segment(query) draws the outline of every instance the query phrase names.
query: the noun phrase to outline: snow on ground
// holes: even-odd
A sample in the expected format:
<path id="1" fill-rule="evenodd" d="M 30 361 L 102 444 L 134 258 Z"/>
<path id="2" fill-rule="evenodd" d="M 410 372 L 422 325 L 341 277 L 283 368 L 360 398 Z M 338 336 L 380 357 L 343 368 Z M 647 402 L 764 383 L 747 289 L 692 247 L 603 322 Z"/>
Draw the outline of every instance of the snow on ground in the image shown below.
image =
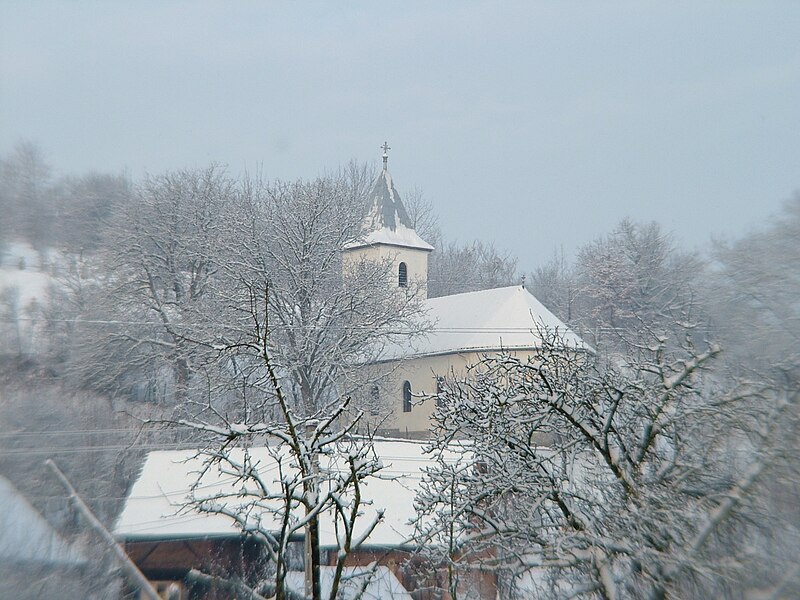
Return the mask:
<path id="1" fill-rule="evenodd" d="M 37 324 L 42 318 L 41 308 L 47 306 L 51 284 L 55 281 L 53 274 L 63 260 L 58 252 L 47 250 L 39 252 L 26 242 L 10 242 L 0 249 L 0 350 L 4 353 L 13 353 L 20 356 L 36 354 L 42 346 L 41 329 Z"/>
<path id="2" fill-rule="evenodd" d="M 44 261 L 42 254 L 27 243 L 21 242 L 11 242 L 0 255 L 0 298 L 5 297 L 7 302 L 12 299 L 8 295 L 13 293 L 15 303 L 19 310 L 23 311 L 30 307 L 34 302 L 40 305 L 46 301 L 49 286 L 53 279 L 48 269 L 56 257 L 56 253 L 45 251 Z"/>

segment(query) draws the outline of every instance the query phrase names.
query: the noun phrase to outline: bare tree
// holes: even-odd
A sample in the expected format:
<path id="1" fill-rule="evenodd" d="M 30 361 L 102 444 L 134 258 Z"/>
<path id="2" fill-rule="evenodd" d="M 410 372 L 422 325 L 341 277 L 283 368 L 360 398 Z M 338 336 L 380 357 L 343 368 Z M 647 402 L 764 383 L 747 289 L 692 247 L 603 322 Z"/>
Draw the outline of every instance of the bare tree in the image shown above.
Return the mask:
<path id="1" fill-rule="evenodd" d="M 730 350 L 725 357 L 730 368 L 741 375 L 762 380 L 779 393 L 790 393 L 800 387 L 800 353 L 797 348 L 800 337 L 800 307 L 797 302 L 800 292 L 800 253 L 797 242 L 800 231 L 800 194 L 786 202 L 781 212 L 765 226 L 733 242 L 717 243 L 714 253 L 715 260 L 706 291 L 715 328 Z M 752 556 L 745 584 L 753 589 L 752 598 L 789 597 L 798 593 L 800 574 L 796 550 L 800 544 L 800 512 L 796 499 L 800 493 L 800 448 L 798 430 L 798 413 L 797 409 L 786 413 L 775 436 L 781 440 L 781 458 L 772 466 L 758 504 L 753 506 L 748 526 L 731 532 L 751 540 Z"/>
<path id="2" fill-rule="evenodd" d="M 160 388 L 157 398 L 179 401 L 186 396 L 199 356 L 186 339 L 195 327 L 207 328 L 208 307 L 211 303 L 218 264 L 219 220 L 225 205 L 233 196 L 235 184 L 219 167 L 213 166 L 202 170 L 177 172 L 148 178 L 138 187 L 132 200 L 119 211 L 105 233 L 100 265 L 94 272 L 96 284 L 81 291 L 93 295 L 82 303 L 85 310 L 75 322 L 75 332 L 79 339 L 72 361 L 80 381 L 102 391 L 130 390 L 144 380 L 152 388 Z"/>
<path id="3" fill-rule="evenodd" d="M 442 242 L 440 247 L 431 255 L 429 266 L 428 291 L 430 297 L 434 297 L 506 286 L 519 283 L 516 267 L 517 260 L 508 253 L 499 252 L 493 245 L 477 241 L 464 245 L 453 242 L 448 243 Z"/>
<path id="4" fill-rule="evenodd" d="M 236 345 L 256 318 L 270 320 L 270 348 L 276 369 L 284 376 L 285 393 L 289 394 L 296 410 L 310 415 L 362 390 L 374 373 L 367 373 L 362 365 L 373 362 L 394 338 L 421 334 L 424 327 L 417 294 L 390 286 L 389 263 L 364 260 L 343 264 L 342 249 L 365 236 L 366 191 L 350 172 L 306 182 L 265 184 L 251 179 L 229 213 L 225 238 L 230 245 L 223 250 L 227 257 L 219 272 L 225 287 L 215 314 L 226 315 L 226 327 L 218 334 L 219 344 Z M 250 358 L 236 357 L 238 368 L 245 369 Z M 261 370 L 261 357 L 253 363 Z M 268 303 L 260 307 L 262 298 Z"/>
<path id="5" fill-rule="evenodd" d="M 685 315 L 696 321 L 700 315 L 696 314 L 701 308 L 697 296 L 698 284 L 705 265 L 697 255 L 680 251 L 669 234 L 663 231 L 657 223 L 637 224 L 625 218 L 609 236 L 581 247 L 577 257 L 578 297 L 574 305 L 577 315 L 574 319 L 582 332 L 596 346 L 625 344 L 621 338 L 633 336 L 644 328 L 670 329 L 671 324 Z"/>
<path id="6" fill-rule="evenodd" d="M 53 193 L 58 219 L 53 236 L 48 243 L 72 255 L 86 255 L 98 252 L 103 241 L 105 228 L 113 222 L 114 215 L 119 211 L 129 209 L 130 202 L 135 202 L 132 196 L 132 184 L 126 176 L 97 173 L 90 173 L 79 177 L 68 177 L 58 180 L 53 187 Z"/>
<path id="7" fill-rule="evenodd" d="M 718 242 L 715 248 L 716 269 L 710 292 L 721 335 L 730 342 L 731 350 L 739 361 L 753 366 L 753 360 L 757 361 L 761 370 L 784 373 L 793 372 L 794 379 L 800 377 L 797 372 L 800 367 L 800 308 L 796 302 L 800 291 L 800 251 L 797 241 L 800 236 L 800 193 L 786 202 L 781 213 L 766 227 L 731 243 Z"/>
<path id="8" fill-rule="evenodd" d="M 533 294 L 550 310 L 564 322 L 571 325 L 578 317 L 580 313 L 577 304 L 580 298 L 580 285 L 575 268 L 569 264 L 562 250 L 554 255 L 548 262 L 536 268 L 530 275 L 530 287 Z"/>
<path id="9" fill-rule="evenodd" d="M 419 234 L 421 238 L 436 248 L 442 243 L 442 236 L 438 215 L 435 211 L 433 203 L 426 197 L 420 188 L 415 187 L 408 193 L 403 195 L 405 207 L 413 229 Z"/>
<path id="10" fill-rule="evenodd" d="M 328 410 L 306 415 L 297 412 L 292 397 L 284 393 L 280 378 L 271 360 L 268 322 L 256 324 L 250 350 L 260 353 L 267 380 L 250 391 L 249 410 L 244 418 L 233 422 L 217 413 L 212 420 L 207 413 L 199 421 L 181 420 L 177 424 L 207 436 L 208 445 L 199 452 L 203 465 L 190 507 L 201 512 L 226 516 L 248 536 L 260 542 L 269 560 L 250 582 L 237 575 L 225 574 L 224 579 L 234 584 L 239 592 L 254 598 L 266 596 L 280 600 L 293 597 L 285 579 L 292 566 L 293 548 L 299 536 L 305 539 L 306 597 L 317 600 L 323 597 L 320 579 L 320 515 L 327 514 L 337 532 L 334 570 L 329 599 L 337 599 L 348 557 L 366 541 L 384 515 L 379 511 L 368 514 L 369 507 L 362 499 L 362 487 L 370 478 L 379 477 L 383 465 L 373 451 L 371 438 L 352 435 L 363 416 L 362 412 L 351 413 L 350 398 L 340 398 L 335 407 L 331 402 Z M 208 494 L 202 485 L 205 473 L 212 470 L 235 479 L 228 491 Z M 266 463 L 253 457 L 250 445 L 266 441 L 271 462 Z M 254 415 L 277 413 L 281 416 L 264 422 L 254 419 Z M 247 345 L 236 344 L 235 354 L 239 354 Z M 217 573 L 192 575 L 199 580 Z M 256 346 L 256 335 L 261 336 L 260 347 Z"/>
<path id="11" fill-rule="evenodd" d="M 654 598 L 730 596 L 746 568 L 746 549 L 721 542 L 739 510 L 758 504 L 757 483 L 782 450 L 776 427 L 784 416 L 795 410 L 798 390 L 775 392 L 759 384 L 722 385 L 707 373 L 721 350 L 715 343 L 696 348 L 692 330 L 676 328 L 671 341 L 660 333 L 641 331 L 623 355 L 609 361 L 596 354 L 569 349 L 556 337 L 544 335 L 545 343 L 528 361 L 510 356 L 488 357 L 462 377 L 447 380 L 437 401 L 434 448 L 444 449 L 456 443 L 468 446 L 472 458 L 461 465 L 443 464 L 429 474 L 425 492 L 420 495 L 420 534 L 434 547 L 448 549 L 439 555 L 455 574 L 471 568 L 515 573 L 526 597 L 536 594 L 546 597 Z"/>
<path id="12" fill-rule="evenodd" d="M 7 225 L 6 235 L 14 235 L 26 239 L 36 248 L 40 250 L 47 246 L 56 222 L 56 215 L 51 186 L 51 168 L 45 159 L 42 150 L 35 144 L 28 141 L 20 141 L 8 157 L 0 161 L 0 208 L 4 215 L 3 223 Z"/>
<path id="13" fill-rule="evenodd" d="M 343 264 L 342 251 L 349 244 L 363 239 L 367 200 L 357 172 L 351 171 L 310 181 L 266 183 L 254 178 L 245 180 L 219 222 L 220 238 L 214 293 L 206 307 L 208 326 L 183 332 L 180 339 L 205 357 L 196 379 L 207 382 L 206 394 L 189 394 L 181 407 L 187 416 L 176 423 L 203 437 L 205 469 L 218 469 L 242 481 L 242 492 L 211 497 L 198 495 L 192 505 L 197 510 L 226 515 L 246 533 L 262 542 L 271 565 L 258 582 L 235 581 L 237 589 L 249 588 L 253 594 L 286 597 L 285 575 L 290 565 L 291 544 L 301 532 L 307 540 L 311 598 L 320 599 L 319 515 L 327 511 L 337 524 L 339 549 L 331 599 L 335 598 L 348 555 L 365 541 L 382 515 L 364 516 L 360 488 L 366 478 L 375 476 L 381 467 L 373 452 L 370 438 L 353 435 L 365 425 L 357 399 L 375 373 L 366 367 L 396 338 L 417 335 L 424 329 L 416 293 L 390 286 L 390 264 L 365 260 Z M 265 476 L 245 447 L 266 442 L 279 477 Z M 216 401 L 221 395 L 229 399 L 224 411 Z M 271 516 L 253 520 L 256 514 Z"/>

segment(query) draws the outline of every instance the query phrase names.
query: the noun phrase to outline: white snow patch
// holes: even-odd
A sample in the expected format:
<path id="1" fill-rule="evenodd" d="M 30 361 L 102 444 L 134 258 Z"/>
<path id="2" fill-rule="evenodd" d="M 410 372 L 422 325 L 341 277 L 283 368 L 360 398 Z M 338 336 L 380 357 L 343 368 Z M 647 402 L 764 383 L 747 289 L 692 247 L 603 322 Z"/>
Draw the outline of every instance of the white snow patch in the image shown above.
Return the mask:
<path id="1" fill-rule="evenodd" d="M 126 540 L 140 539 L 223 536 L 238 535 L 239 530 L 229 518 L 219 515 L 201 513 L 187 506 L 191 496 L 191 489 L 204 462 L 195 450 L 179 451 L 156 451 L 148 454 L 139 477 L 132 487 L 114 529 L 115 535 Z M 393 547 L 405 545 L 413 538 L 414 529 L 410 522 L 416 517 L 414 501 L 424 468 L 436 465 L 435 459 L 424 452 L 424 443 L 394 440 L 374 442 L 375 453 L 386 466 L 378 475 L 367 478 L 362 488 L 362 497 L 366 504 L 355 533 L 359 537 L 380 511 L 385 517 L 366 541 L 366 545 Z M 201 480 L 195 497 L 211 497 L 219 493 L 235 494 L 242 485 L 234 486 L 236 477 L 210 468 Z M 273 455 L 275 448 L 248 448 L 252 464 L 257 464 L 266 482 L 277 486 L 277 464 Z M 320 521 L 320 538 L 322 546 L 337 547 L 337 540 L 332 513 L 322 513 Z M 277 528 L 278 522 L 268 510 L 254 511 L 250 516 L 254 525 L 257 521 L 263 529 Z M 343 451 L 341 457 L 325 455 L 319 457 L 322 471 L 347 469 Z M 230 454 L 241 461 L 243 449 L 233 449 Z M 223 502 L 230 507 L 237 507 L 237 499 L 232 498 Z M 462 453 L 453 450 L 452 460 L 456 460 Z M 282 505 L 276 500 L 273 507 L 277 509 Z"/>
<path id="2" fill-rule="evenodd" d="M 85 559 L 80 552 L 67 543 L 30 504 L 11 482 L 0 475 L 0 562 L 24 562 L 57 565 L 77 565 L 85 563 Z"/>
<path id="3" fill-rule="evenodd" d="M 0 294 L 7 293 L 15 293 L 19 295 L 17 301 L 20 309 L 24 309 L 30 306 L 35 302 L 39 303 L 43 302 L 47 295 L 48 288 L 51 282 L 50 276 L 46 274 L 26 271 L 17 271 L 0 269 Z"/>
<path id="4" fill-rule="evenodd" d="M 43 261 L 40 253 L 26 243 L 13 242 L 8 245 L 0 258 L 0 295 L 16 294 L 15 302 L 21 311 L 31 306 L 33 302 L 44 303 L 48 294 L 48 289 L 53 280 L 46 268 L 51 259 L 50 253 L 45 253 Z"/>

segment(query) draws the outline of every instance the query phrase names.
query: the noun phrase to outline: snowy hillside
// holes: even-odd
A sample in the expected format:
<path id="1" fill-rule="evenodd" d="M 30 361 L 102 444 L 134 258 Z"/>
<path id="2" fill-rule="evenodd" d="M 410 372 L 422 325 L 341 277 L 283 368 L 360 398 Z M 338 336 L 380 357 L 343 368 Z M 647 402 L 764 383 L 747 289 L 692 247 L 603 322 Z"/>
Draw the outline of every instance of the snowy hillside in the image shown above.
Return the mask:
<path id="1" fill-rule="evenodd" d="M 34 302 L 41 304 L 46 300 L 48 287 L 52 281 L 52 266 L 56 257 L 54 252 L 46 252 L 44 256 L 27 243 L 14 242 L 9 244 L 0 255 L 0 293 L 5 299 L 10 292 L 17 296 L 18 305 L 24 310 Z"/>
<path id="2" fill-rule="evenodd" d="M 3 353 L 26 355 L 34 354 L 37 345 L 34 341 L 36 321 L 42 317 L 41 310 L 47 306 L 49 289 L 55 280 L 54 275 L 60 263 L 61 256 L 54 251 L 39 252 L 26 242 L 11 242 L 5 247 L 0 255 L 0 337 Z"/>

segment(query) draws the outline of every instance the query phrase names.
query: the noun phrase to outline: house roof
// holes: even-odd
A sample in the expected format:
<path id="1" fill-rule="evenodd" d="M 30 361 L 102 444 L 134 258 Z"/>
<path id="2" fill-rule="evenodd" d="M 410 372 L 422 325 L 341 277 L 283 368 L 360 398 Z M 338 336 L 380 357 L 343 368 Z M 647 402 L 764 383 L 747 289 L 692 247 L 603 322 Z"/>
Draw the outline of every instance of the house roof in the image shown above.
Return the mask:
<path id="1" fill-rule="evenodd" d="M 592 351 L 589 346 L 522 286 L 505 287 L 427 299 L 424 304 L 428 319 L 434 324 L 431 332 L 386 349 L 382 360 L 393 360 L 404 357 L 426 356 L 468 352 L 532 349 L 541 346 L 543 335 L 557 335 L 566 347 Z"/>
<path id="2" fill-rule="evenodd" d="M 0 476 L 0 563 L 20 563 L 68 567 L 81 566 L 87 561 L 79 552 L 68 544 L 30 504 L 14 485 L 4 477 Z"/>
<path id="3" fill-rule="evenodd" d="M 412 600 L 412 597 L 390 569 L 384 565 L 373 567 L 345 567 L 342 576 L 339 591 L 337 598 L 344 600 Z M 330 597 L 335 567 L 327 566 L 320 566 L 320 581 L 323 597 Z M 296 571 L 288 571 L 286 575 L 286 583 L 289 589 L 299 594 L 303 594 L 305 579 L 305 573 Z"/>
<path id="4" fill-rule="evenodd" d="M 148 454 L 138 478 L 132 487 L 114 529 L 115 536 L 125 540 L 172 539 L 239 536 L 240 532 L 231 519 L 221 515 L 201 513 L 188 506 L 194 485 L 196 498 L 208 498 L 218 493 L 235 493 L 242 487 L 233 475 L 223 473 L 215 466 L 205 471 L 202 477 L 198 475 L 204 467 L 204 457 L 194 450 L 156 451 Z M 371 522 L 377 511 L 384 510 L 384 518 L 369 537 L 365 545 L 381 547 L 400 547 L 412 544 L 414 531 L 411 521 L 415 518 L 414 501 L 424 468 L 434 464 L 433 457 L 425 453 L 421 442 L 382 440 L 374 443 L 375 452 L 385 465 L 380 475 L 367 478 L 362 490 L 362 498 L 367 504 L 360 519 L 361 531 Z M 276 447 L 248 448 L 249 458 L 257 463 L 266 483 L 271 486 L 279 486 L 278 465 L 275 457 Z M 322 546 L 337 547 L 337 541 L 332 514 L 323 513 L 320 518 L 320 538 Z M 277 530 L 279 520 L 270 509 L 251 512 L 248 518 L 259 521 L 261 529 Z M 320 469 L 342 470 L 345 466 L 341 462 L 347 451 L 320 457 Z M 448 460 L 456 461 L 463 456 L 463 452 L 452 451 Z M 233 449 L 238 459 L 243 458 L 245 449 Z M 226 506 L 236 508 L 236 499 L 225 500 Z M 281 506 L 278 501 L 268 507 L 273 510 Z"/>
<path id="5" fill-rule="evenodd" d="M 381 244 L 413 248 L 428 251 L 433 250 L 433 246 L 424 241 L 416 232 L 388 171 L 384 169 L 376 179 L 370 193 L 370 209 L 368 215 L 368 233 L 364 239 L 348 245 L 346 249 L 353 249 L 377 244 Z"/>

